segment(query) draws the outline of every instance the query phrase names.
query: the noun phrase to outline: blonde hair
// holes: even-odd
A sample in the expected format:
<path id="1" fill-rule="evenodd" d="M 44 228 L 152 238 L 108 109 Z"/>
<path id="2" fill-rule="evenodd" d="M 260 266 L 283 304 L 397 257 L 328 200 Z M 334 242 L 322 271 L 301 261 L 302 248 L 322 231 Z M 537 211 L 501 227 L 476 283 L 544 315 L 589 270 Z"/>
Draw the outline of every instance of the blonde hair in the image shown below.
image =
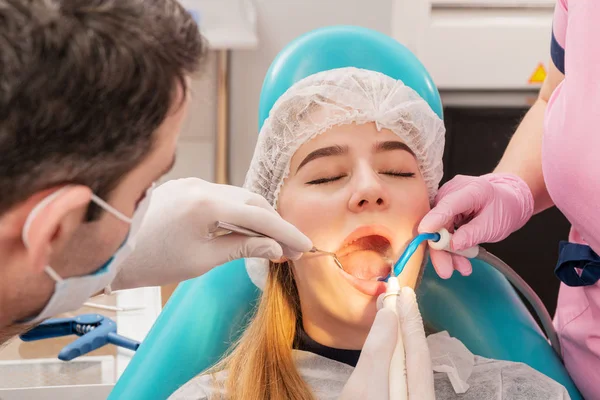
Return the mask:
<path id="1" fill-rule="evenodd" d="M 280 264 L 270 263 L 267 283 L 254 317 L 231 353 L 208 372 L 215 373 L 219 371 L 227 371 L 227 377 L 223 387 L 227 399 L 260 400 L 315 400 L 312 392 L 297 370 L 293 359 L 292 352 L 296 336 L 297 328 L 302 322 L 299 296 L 291 267 L 286 263 Z"/>

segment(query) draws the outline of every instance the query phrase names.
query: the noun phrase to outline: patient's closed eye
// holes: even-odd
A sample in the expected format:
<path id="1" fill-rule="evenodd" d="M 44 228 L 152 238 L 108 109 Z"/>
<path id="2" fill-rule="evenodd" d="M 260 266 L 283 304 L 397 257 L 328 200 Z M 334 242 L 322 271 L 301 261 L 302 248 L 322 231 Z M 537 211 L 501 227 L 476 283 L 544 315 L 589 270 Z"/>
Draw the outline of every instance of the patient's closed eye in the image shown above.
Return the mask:
<path id="1" fill-rule="evenodd" d="M 307 182 L 306 183 L 306 184 L 311 185 L 317 185 L 321 184 L 330 183 L 341 179 L 347 176 L 347 175 L 343 174 L 345 175 L 341 175 L 330 177 L 324 178 L 320 178 Z"/>
<path id="2" fill-rule="evenodd" d="M 386 175 L 403 178 L 411 178 L 415 176 L 415 173 L 411 172 L 393 171 L 381 171 L 380 174 Z"/>
<path id="3" fill-rule="evenodd" d="M 317 185 L 329 183 L 334 182 L 346 177 L 347 174 L 336 175 L 336 176 L 320 178 L 306 182 L 306 184 L 311 185 Z M 384 171 L 378 171 L 379 174 L 391 176 L 401 178 L 411 178 L 415 177 L 415 173 L 411 172 L 407 172 L 390 170 L 386 170 Z"/>

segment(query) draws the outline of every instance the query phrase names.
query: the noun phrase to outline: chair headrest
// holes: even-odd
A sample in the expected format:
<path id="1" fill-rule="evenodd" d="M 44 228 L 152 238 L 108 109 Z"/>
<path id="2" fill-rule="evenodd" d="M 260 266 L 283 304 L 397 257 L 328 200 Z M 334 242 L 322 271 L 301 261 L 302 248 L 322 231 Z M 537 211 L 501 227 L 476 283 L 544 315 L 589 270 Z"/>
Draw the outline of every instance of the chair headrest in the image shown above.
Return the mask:
<path id="1" fill-rule="evenodd" d="M 423 65 L 410 50 L 390 37 L 370 29 L 354 26 L 333 26 L 314 30 L 299 37 L 286 46 L 277 56 L 271 65 L 266 75 L 261 92 L 259 110 L 259 131 L 275 102 L 293 84 L 306 77 L 319 72 L 336 68 L 353 67 L 377 71 L 404 82 L 426 100 L 436 114 L 443 118 L 442 104 L 439 93 L 431 77 Z"/>

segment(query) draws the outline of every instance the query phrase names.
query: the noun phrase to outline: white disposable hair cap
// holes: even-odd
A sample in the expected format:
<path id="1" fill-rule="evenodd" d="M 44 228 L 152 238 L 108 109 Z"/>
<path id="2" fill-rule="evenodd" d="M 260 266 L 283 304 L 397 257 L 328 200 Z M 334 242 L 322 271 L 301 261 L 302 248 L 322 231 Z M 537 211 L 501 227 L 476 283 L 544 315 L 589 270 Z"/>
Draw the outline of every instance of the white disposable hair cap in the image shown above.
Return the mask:
<path id="1" fill-rule="evenodd" d="M 354 123 L 359 125 L 374 121 L 378 129 L 386 128 L 392 131 L 414 152 L 421 172 L 427 185 L 430 201 L 434 200 L 443 172 L 442 160 L 445 140 L 445 130 L 443 122 L 425 101 L 412 89 L 400 81 L 378 72 L 349 67 L 320 72 L 301 80 L 288 89 L 273 106 L 268 117 L 263 124 L 244 186 L 252 192 L 262 195 L 275 208 L 284 179 L 288 176 L 291 158 L 301 145 L 334 126 Z"/>

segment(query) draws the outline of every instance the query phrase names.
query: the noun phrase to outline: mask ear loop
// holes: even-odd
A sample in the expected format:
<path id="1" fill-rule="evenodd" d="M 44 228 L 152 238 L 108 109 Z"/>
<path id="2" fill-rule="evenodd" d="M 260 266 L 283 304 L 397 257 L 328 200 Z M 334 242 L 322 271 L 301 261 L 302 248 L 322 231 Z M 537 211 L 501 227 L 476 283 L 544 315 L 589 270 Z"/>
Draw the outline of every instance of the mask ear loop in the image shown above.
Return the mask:
<path id="1" fill-rule="evenodd" d="M 130 225 L 133 223 L 133 219 L 126 216 L 121 212 L 96 195 L 92 193 L 91 200 L 106 211 L 112 214 L 118 219 Z M 88 307 L 102 309 L 109 309 L 113 311 L 132 311 L 136 310 L 145 309 L 145 307 L 136 307 L 138 306 L 130 307 L 117 307 L 107 306 L 99 304 L 92 302 L 87 302 L 83 304 Z M 109 283 L 104 289 L 104 295 L 107 296 L 112 294 L 111 286 Z M 156 184 L 154 181 L 151 186 L 146 190 L 146 196 L 155 188 Z"/>
<path id="2" fill-rule="evenodd" d="M 30 212 L 24 224 L 21 237 L 24 245 L 28 250 L 30 246 L 28 235 L 32 225 L 39 212 L 50 204 L 59 196 L 73 185 L 67 185 L 54 192 L 46 197 L 35 206 Z M 102 208 L 114 215 L 118 219 L 130 225 L 132 221 L 132 219 L 128 217 L 94 194 L 92 194 L 91 200 Z M 51 267 L 48 265 L 44 267 L 45 273 L 49 275 L 55 282 L 62 282 L 63 278 Z"/>
<path id="3" fill-rule="evenodd" d="M 30 243 L 28 238 L 28 234 L 35 219 L 39 212 L 46 207 L 52 202 L 61 194 L 67 189 L 72 186 L 69 185 L 62 188 L 47 196 L 34 207 L 30 212 L 26 220 L 22 230 L 22 241 L 26 249 L 29 249 Z M 58 283 L 62 282 L 63 280 L 48 264 L 44 268 L 44 272 L 53 280 Z"/>
<path id="4" fill-rule="evenodd" d="M 118 219 L 130 225 L 132 222 L 132 218 L 126 216 L 118 210 L 96 195 L 92 194 L 91 200 L 106 211 L 110 213 Z"/>

